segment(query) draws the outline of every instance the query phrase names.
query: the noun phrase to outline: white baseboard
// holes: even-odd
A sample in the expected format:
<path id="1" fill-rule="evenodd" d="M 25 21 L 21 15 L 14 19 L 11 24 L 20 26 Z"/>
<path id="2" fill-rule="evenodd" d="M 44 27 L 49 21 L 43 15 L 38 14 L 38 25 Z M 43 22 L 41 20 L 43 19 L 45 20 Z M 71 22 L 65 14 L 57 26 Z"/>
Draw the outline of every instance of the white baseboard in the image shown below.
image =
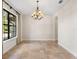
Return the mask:
<path id="1" fill-rule="evenodd" d="M 57 43 L 69 52 L 69 53 L 76 57 L 78 56 L 66 47 L 60 43 Z"/>
<path id="2" fill-rule="evenodd" d="M 31 40 L 34 41 L 32 40 L 39 41 L 49 41 L 50 40 L 55 41 L 57 39 L 23 39 L 21 40 L 26 40 L 26 41 L 30 40 L 31 42 Z"/>
<path id="3" fill-rule="evenodd" d="M 34 42 L 43 42 L 51 41 L 55 42 L 53 41 L 58 42 L 56 39 L 24 39 L 21 41 L 24 41 L 29 42 L 27 41 Z"/>

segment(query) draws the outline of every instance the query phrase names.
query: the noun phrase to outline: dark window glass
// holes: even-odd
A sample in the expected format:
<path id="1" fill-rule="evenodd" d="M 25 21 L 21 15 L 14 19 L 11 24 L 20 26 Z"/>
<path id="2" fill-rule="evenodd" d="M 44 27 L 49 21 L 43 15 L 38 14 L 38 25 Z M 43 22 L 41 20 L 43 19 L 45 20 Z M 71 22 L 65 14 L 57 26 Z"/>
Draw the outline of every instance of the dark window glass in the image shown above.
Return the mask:
<path id="1" fill-rule="evenodd" d="M 8 38 L 8 13 L 7 12 L 3 10 L 3 21 L 2 19 L 3 25 L 3 40 L 7 40 Z"/>
<path id="2" fill-rule="evenodd" d="M 16 17 L 12 14 L 9 12 L 5 10 L 3 10 L 3 21 L 2 19 L 3 23 L 3 40 L 6 40 L 12 38 L 16 36 Z"/>
<path id="3" fill-rule="evenodd" d="M 15 32 L 16 33 L 15 29 L 16 31 L 16 19 L 15 21 L 16 17 L 11 14 L 9 14 L 9 18 L 10 22 L 9 21 L 10 31 L 10 38 L 15 37 L 16 36 Z"/>

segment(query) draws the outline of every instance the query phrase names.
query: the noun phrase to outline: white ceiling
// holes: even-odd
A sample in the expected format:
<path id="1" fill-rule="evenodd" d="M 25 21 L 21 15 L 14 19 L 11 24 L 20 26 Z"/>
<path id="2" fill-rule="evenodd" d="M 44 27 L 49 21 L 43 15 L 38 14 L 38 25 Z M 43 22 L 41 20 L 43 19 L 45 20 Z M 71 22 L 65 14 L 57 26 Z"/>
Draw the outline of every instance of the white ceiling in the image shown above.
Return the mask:
<path id="1" fill-rule="evenodd" d="M 7 0 L 9 3 L 13 5 L 16 9 L 22 13 L 27 15 L 31 15 L 34 10 L 35 10 L 36 6 L 36 0 Z M 40 1 L 39 4 L 40 10 L 42 10 L 44 14 L 48 15 L 52 15 L 60 8 L 68 2 L 70 0 L 63 0 L 63 3 L 59 4 L 58 2 L 61 0 L 38 0 Z"/>

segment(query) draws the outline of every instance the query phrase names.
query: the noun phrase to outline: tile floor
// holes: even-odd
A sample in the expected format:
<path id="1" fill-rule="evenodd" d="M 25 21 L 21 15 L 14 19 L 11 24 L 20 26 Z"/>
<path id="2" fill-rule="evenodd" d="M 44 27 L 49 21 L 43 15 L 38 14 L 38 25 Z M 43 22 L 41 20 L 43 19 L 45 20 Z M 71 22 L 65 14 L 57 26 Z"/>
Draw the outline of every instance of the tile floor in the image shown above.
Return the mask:
<path id="1" fill-rule="evenodd" d="M 58 43 L 48 42 L 30 42 L 28 43 L 22 43 L 14 48 L 13 50 L 9 51 L 9 53 L 8 53 L 4 55 L 3 54 L 3 59 L 77 59 L 69 53 L 64 49 L 57 44 Z"/>

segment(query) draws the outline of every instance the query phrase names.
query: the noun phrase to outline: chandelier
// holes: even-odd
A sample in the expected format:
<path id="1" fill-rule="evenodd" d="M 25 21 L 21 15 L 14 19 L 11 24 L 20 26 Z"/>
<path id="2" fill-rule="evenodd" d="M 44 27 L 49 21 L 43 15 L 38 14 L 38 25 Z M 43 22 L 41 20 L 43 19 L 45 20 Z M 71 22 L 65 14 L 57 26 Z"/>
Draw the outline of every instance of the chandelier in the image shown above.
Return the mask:
<path id="1" fill-rule="evenodd" d="M 33 12 L 32 17 L 37 20 L 41 20 L 43 18 L 43 14 L 41 10 L 39 9 L 38 5 L 39 1 L 37 0 L 36 3 L 37 1 L 37 6 L 35 11 Z"/>

